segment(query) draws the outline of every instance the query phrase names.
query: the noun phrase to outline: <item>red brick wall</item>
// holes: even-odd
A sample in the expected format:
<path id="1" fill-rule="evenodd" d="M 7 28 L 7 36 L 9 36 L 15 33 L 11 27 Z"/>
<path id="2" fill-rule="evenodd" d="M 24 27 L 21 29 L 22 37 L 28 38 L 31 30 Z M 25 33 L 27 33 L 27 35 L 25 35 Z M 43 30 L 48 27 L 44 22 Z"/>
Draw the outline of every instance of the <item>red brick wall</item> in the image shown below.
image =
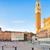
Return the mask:
<path id="1" fill-rule="evenodd" d="M 11 40 L 11 33 L 4 32 L 0 32 L 0 40 Z"/>

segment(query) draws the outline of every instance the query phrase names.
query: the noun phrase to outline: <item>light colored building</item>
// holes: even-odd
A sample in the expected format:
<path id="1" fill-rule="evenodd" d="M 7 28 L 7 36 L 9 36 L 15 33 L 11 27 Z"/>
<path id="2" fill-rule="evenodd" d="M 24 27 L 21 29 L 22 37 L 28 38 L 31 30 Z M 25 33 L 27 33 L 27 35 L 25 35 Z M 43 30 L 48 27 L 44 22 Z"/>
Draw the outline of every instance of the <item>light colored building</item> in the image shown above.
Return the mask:
<path id="1" fill-rule="evenodd" d="M 24 40 L 24 32 L 12 32 L 11 35 L 11 40 Z"/>

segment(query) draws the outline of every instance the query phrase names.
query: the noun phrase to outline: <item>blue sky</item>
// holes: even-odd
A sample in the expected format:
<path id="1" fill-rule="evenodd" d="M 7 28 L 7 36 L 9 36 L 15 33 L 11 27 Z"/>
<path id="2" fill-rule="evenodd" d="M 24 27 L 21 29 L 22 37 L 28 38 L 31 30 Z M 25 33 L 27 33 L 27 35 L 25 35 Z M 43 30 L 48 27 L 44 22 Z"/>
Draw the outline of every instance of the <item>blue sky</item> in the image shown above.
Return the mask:
<path id="1" fill-rule="evenodd" d="M 35 23 L 35 6 L 36 0 L 0 0 L 0 28 L 1 26 L 3 30 L 9 30 L 20 31 L 24 31 L 35 32 L 36 28 Z M 41 10 L 41 19 L 44 20 L 42 19 L 46 18 L 50 16 L 50 0 L 40 0 Z"/>

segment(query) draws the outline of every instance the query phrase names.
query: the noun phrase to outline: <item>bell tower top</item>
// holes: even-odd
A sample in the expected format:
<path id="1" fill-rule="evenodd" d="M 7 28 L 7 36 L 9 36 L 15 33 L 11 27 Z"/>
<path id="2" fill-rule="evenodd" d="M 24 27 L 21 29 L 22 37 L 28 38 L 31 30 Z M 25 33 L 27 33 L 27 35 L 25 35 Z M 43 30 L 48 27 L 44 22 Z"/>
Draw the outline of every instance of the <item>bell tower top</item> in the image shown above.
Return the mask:
<path id="1" fill-rule="evenodd" d="M 40 0 L 36 0 L 36 3 L 40 3 Z"/>
<path id="2" fill-rule="evenodd" d="M 36 4 L 35 13 L 40 12 L 41 12 L 40 7 L 40 0 L 36 0 Z"/>

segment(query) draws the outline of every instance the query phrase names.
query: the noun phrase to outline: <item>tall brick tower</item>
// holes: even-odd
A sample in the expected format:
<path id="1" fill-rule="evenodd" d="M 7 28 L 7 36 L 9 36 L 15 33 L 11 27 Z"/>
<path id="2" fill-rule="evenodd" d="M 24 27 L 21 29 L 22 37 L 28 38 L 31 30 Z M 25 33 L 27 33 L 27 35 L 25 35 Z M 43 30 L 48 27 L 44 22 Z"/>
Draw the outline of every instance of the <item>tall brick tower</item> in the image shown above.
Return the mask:
<path id="1" fill-rule="evenodd" d="M 41 12 L 40 5 L 40 1 L 38 0 L 36 0 L 36 5 L 35 9 L 36 19 L 36 33 L 38 33 L 41 28 Z"/>

